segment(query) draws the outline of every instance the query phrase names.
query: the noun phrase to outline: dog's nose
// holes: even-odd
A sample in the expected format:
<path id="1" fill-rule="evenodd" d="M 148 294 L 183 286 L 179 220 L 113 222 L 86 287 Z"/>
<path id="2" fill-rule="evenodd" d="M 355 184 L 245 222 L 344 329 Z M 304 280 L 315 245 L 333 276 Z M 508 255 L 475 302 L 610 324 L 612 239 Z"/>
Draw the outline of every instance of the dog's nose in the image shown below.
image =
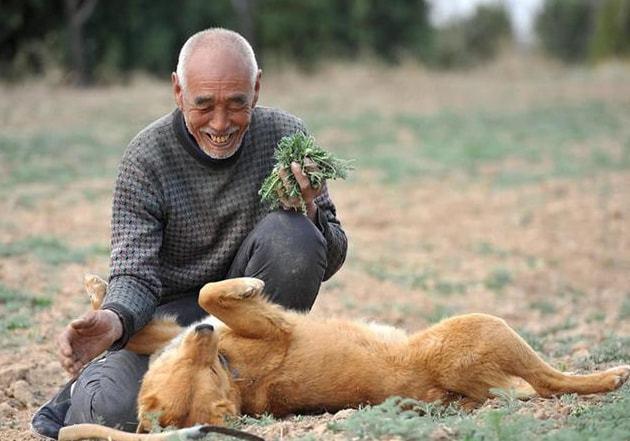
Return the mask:
<path id="1" fill-rule="evenodd" d="M 195 327 L 195 331 L 197 332 L 201 332 L 206 331 L 213 332 L 214 330 L 214 329 L 213 325 L 203 323 L 205 324 L 200 324 Z"/>

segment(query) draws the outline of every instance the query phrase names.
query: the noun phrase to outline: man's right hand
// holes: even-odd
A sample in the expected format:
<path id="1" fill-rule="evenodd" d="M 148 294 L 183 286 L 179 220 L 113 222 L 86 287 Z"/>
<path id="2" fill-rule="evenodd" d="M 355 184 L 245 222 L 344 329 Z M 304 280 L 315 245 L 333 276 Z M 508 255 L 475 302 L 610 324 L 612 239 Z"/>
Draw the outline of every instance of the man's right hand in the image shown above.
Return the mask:
<path id="1" fill-rule="evenodd" d="M 82 317 L 71 322 L 58 337 L 57 342 L 60 360 L 63 367 L 72 377 L 76 377 L 80 371 L 87 363 L 106 350 L 122 336 L 123 331 L 122 324 L 117 314 L 109 310 L 95 310 L 87 313 Z"/>

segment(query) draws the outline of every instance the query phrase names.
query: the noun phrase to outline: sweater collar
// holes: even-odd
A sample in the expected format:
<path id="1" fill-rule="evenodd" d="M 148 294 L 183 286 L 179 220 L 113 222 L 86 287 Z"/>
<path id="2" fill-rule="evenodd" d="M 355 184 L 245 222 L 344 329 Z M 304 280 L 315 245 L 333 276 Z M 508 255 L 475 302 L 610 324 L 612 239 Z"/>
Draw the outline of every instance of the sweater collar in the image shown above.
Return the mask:
<path id="1" fill-rule="evenodd" d="M 204 166 L 212 168 L 221 168 L 229 166 L 236 163 L 242 151 L 247 143 L 250 131 L 248 130 L 243 138 L 241 147 L 229 158 L 221 159 L 213 158 L 203 152 L 187 129 L 183 114 L 178 107 L 173 113 L 173 125 L 175 133 L 182 147 L 198 162 Z"/>

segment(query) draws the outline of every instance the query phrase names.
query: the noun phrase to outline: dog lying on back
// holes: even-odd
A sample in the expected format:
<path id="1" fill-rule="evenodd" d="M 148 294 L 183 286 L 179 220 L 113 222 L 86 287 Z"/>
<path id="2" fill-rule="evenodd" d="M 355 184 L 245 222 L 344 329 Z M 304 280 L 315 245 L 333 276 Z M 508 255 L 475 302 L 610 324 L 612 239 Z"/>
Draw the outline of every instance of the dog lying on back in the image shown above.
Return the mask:
<path id="1" fill-rule="evenodd" d="M 285 310 L 265 299 L 262 281 L 249 277 L 206 284 L 200 291 L 199 304 L 212 316 L 187 328 L 181 328 L 168 318 L 154 320 L 130 340 L 128 349 L 141 353 L 155 353 L 142 383 L 138 399 L 139 429 L 149 430 L 152 416 L 163 426 L 188 427 L 198 423 L 223 424 L 226 417 L 244 414 L 257 415 L 268 413 L 278 417 L 306 411 L 331 411 L 379 403 L 391 396 L 400 396 L 428 402 L 457 403 L 466 408 L 474 408 L 493 396 L 493 388 L 513 389 L 521 399 L 537 395 L 548 397 L 568 393 L 586 394 L 608 392 L 618 388 L 630 377 L 630 366 L 621 366 L 586 375 L 571 375 L 560 372 L 544 362 L 526 342 L 501 319 L 487 314 L 470 314 L 453 317 L 410 336 L 396 328 L 337 319 L 324 319 Z M 86 285 L 93 294 L 93 307 L 99 307 L 106 283 L 92 278 Z"/>

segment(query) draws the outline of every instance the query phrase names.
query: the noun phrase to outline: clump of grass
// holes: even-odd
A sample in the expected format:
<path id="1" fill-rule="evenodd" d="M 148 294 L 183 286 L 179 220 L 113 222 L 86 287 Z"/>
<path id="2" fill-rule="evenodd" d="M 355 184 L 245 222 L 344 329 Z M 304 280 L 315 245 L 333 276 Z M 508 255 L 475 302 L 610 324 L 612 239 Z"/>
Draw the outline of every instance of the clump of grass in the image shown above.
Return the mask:
<path id="1" fill-rule="evenodd" d="M 259 191 L 262 201 L 269 204 L 271 208 L 276 208 L 281 204 L 281 200 L 300 200 L 302 212 L 307 211 L 298 183 L 291 171 L 291 162 L 297 162 L 308 178 L 312 187 L 316 189 L 320 188 L 325 180 L 341 178 L 346 178 L 347 174 L 352 168 L 350 161 L 340 159 L 335 157 L 331 153 L 316 145 L 314 138 L 301 132 L 297 132 L 290 136 L 283 137 L 280 141 L 274 154 L 276 164 L 270 174 L 264 181 Z M 286 187 L 280 173 L 282 169 L 286 174 Z"/>
<path id="2" fill-rule="evenodd" d="M 33 255 L 43 262 L 52 266 L 70 263 L 84 263 L 91 257 L 97 255 L 107 255 L 109 251 L 107 247 L 97 244 L 91 246 L 80 248 L 71 248 L 56 237 L 44 236 L 31 236 L 21 240 L 6 243 L 0 242 L 0 257 L 27 256 Z"/>
<path id="3" fill-rule="evenodd" d="M 327 428 L 334 432 L 342 432 L 348 435 L 348 438 L 363 440 L 375 440 L 393 437 L 403 440 L 426 440 L 438 425 L 438 421 L 446 416 L 459 414 L 459 410 L 453 407 L 421 402 L 398 397 L 391 397 L 379 405 L 366 407 L 358 411 L 344 421 L 330 423 Z"/>
<path id="4" fill-rule="evenodd" d="M 502 292 L 505 287 L 512 283 L 513 279 L 511 272 L 505 268 L 497 268 L 490 273 L 484 280 L 484 285 L 486 288 L 498 293 L 498 292 Z"/>
<path id="5" fill-rule="evenodd" d="M 37 310 L 49 307 L 52 303 L 52 299 L 17 290 L 0 283 L 0 332 L 22 329 L 27 329 L 31 327 L 33 314 Z"/>

